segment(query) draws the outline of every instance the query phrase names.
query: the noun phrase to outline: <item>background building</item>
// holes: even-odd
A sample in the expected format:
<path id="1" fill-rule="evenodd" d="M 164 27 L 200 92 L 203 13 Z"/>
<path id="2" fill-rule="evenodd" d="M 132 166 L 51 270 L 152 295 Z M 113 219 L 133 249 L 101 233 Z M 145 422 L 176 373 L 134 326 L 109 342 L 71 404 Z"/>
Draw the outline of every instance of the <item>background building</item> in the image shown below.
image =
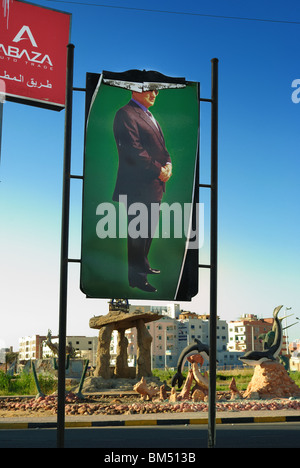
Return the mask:
<path id="1" fill-rule="evenodd" d="M 181 310 L 179 304 L 172 304 L 164 306 L 130 306 L 131 311 L 138 309 L 145 312 L 155 312 L 161 315 L 161 319 L 145 324 L 152 337 L 151 352 L 152 368 L 176 368 L 180 354 L 185 347 L 193 342 L 196 337 L 203 343 L 209 346 L 210 326 L 210 320 L 209 315 L 199 315 L 194 312 Z M 272 328 L 274 318 L 258 319 L 256 315 L 244 315 L 239 320 L 228 323 L 224 320 L 217 318 L 217 351 L 218 367 L 223 369 L 244 366 L 238 358 L 249 350 L 262 350 L 262 341 L 261 336 L 269 332 Z M 52 357 L 53 353 L 45 343 L 47 336 L 34 335 L 23 337 L 19 340 L 19 361 Z M 91 365 L 95 367 L 98 341 L 98 337 L 72 336 L 66 336 L 66 343 L 74 348 L 76 357 L 89 360 Z M 128 362 L 130 367 L 136 366 L 137 354 L 137 330 L 133 328 L 125 331 L 128 342 Z M 291 370 L 300 370 L 300 344 L 292 342 L 289 350 L 292 357 Z M 118 334 L 116 330 L 112 333 L 110 350 L 111 358 L 111 365 L 114 365 L 117 352 L 117 340 Z M 281 354 L 287 354 L 285 335 Z M 58 337 L 52 336 L 52 342 L 58 344 Z M 205 361 L 203 369 L 209 369 L 209 363 Z"/>
<path id="2" fill-rule="evenodd" d="M 248 314 L 241 317 L 241 319 L 237 321 L 231 321 L 229 324 L 229 338 L 228 349 L 234 351 L 241 351 L 252 350 L 261 351 L 263 350 L 263 346 L 262 342 L 259 338 L 260 335 L 265 334 L 272 330 L 273 318 L 267 319 L 258 319 L 256 315 L 252 315 Z"/>
<path id="3" fill-rule="evenodd" d="M 181 350 L 190 343 L 192 343 L 195 338 L 199 339 L 203 343 L 209 345 L 210 327 L 210 319 L 209 315 L 199 315 L 193 312 L 186 312 L 182 311 L 179 316 L 179 322 L 181 322 L 180 329 L 180 346 Z M 228 323 L 224 320 L 220 320 L 218 316 L 217 321 L 217 358 L 219 367 L 224 368 L 242 366 L 242 362 L 237 358 L 244 353 L 235 350 L 227 350 L 228 336 Z M 205 362 L 203 368 L 209 368 L 209 363 Z"/>
<path id="4" fill-rule="evenodd" d="M 156 321 L 148 323 L 146 326 L 152 337 L 151 351 L 152 359 L 152 368 L 176 367 L 179 353 L 177 326 L 177 320 L 168 316 L 163 316 L 162 318 Z"/>
<path id="5" fill-rule="evenodd" d="M 300 371 L 300 340 L 296 340 L 298 341 L 294 341 L 289 344 L 290 362 L 290 370 L 293 371 Z"/>
<path id="6" fill-rule="evenodd" d="M 229 324 L 229 335 L 228 350 L 233 351 L 241 351 L 245 352 L 250 350 L 263 351 L 263 340 L 260 336 L 266 334 L 272 330 L 274 319 L 272 318 L 258 319 L 256 315 L 249 314 L 241 317 L 241 319 L 237 321 L 231 321 Z M 283 334 L 282 354 L 287 354 L 287 345 L 286 336 Z"/>
<path id="7" fill-rule="evenodd" d="M 47 336 L 35 335 L 30 336 L 26 336 L 19 339 L 19 361 L 23 361 L 33 359 L 42 359 L 42 347 L 43 341 L 47 339 Z"/>
<path id="8" fill-rule="evenodd" d="M 95 365 L 96 361 L 96 357 L 98 340 L 97 336 L 92 337 L 80 336 L 66 336 L 66 345 L 71 346 L 74 350 L 76 358 L 87 359 L 89 360 L 91 365 Z M 54 355 L 48 345 L 43 341 L 42 348 L 42 357 L 45 358 L 53 357 Z M 52 343 L 58 345 L 59 340 L 58 337 L 52 337 Z"/>
<path id="9" fill-rule="evenodd" d="M 176 368 L 180 354 L 185 347 L 193 343 L 195 338 L 199 339 L 202 343 L 209 345 L 209 315 L 199 315 L 193 312 L 180 311 L 178 308 L 171 309 L 154 307 L 152 311 L 162 313 L 162 317 L 158 320 L 145 324 L 152 337 L 151 352 L 151 356 L 152 368 Z M 228 335 L 228 325 L 226 321 L 217 319 L 217 352 L 218 366 L 224 368 L 243 366 L 242 362 L 238 358 L 243 352 L 230 351 L 227 349 Z M 135 327 L 126 331 L 126 336 L 128 340 L 128 351 L 129 365 L 136 365 L 136 352 L 137 348 L 136 343 L 137 337 Z M 117 332 L 113 332 L 111 344 L 111 364 L 114 366 L 117 348 Z M 205 361 L 201 369 L 209 369 L 209 362 Z M 147 310 L 144 308 L 137 306 L 138 309 Z"/>

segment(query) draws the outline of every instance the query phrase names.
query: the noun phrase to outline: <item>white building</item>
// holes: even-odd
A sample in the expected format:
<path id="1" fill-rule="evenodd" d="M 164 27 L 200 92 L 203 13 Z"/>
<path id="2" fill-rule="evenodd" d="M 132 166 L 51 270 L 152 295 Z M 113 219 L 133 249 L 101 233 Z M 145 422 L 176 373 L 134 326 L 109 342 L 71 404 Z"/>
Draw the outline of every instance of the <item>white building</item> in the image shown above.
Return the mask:
<path id="1" fill-rule="evenodd" d="M 127 350 L 128 356 L 128 363 L 129 367 L 136 367 L 137 346 L 136 333 L 134 328 L 132 329 L 125 329 L 125 336 L 128 341 L 128 346 Z M 113 330 L 111 338 L 110 351 L 110 362 L 111 366 L 114 366 L 116 362 L 117 351 L 118 335 L 118 330 Z"/>
<path id="2" fill-rule="evenodd" d="M 66 336 L 66 345 L 74 348 L 76 354 L 76 358 L 87 359 L 89 360 L 91 365 L 95 365 L 96 361 L 96 357 L 98 340 L 97 336 L 90 337 L 82 336 Z M 54 354 L 45 342 L 43 342 L 42 349 L 42 358 L 48 358 L 53 357 Z M 58 337 L 52 337 L 52 343 L 58 345 L 59 341 Z"/>
<path id="3" fill-rule="evenodd" d="M 178 322 L 180 322 L 178 337 L 180 352 L 186 346 L 192 343 L 195 338 L 200 340 L 203 344 L 207 344 L 209 347 L 210 333 L 210 324 L 209 315 L 198 315 L 194 313 L 186 312 L 181 312 Z M 239 366 L 242 366 L 242 362 L 237 359 L 242 353 L 233 353 L 227 350 L 228 336 L 228 325 L 226 321 L 217 318 L 217 354 L 218 366 L 224 368 Z M 209 368 L 209 364 L 206 360 L 203 365 L 203 368 Z"/>
<path id="4" fill-rule="evenodd" d="M 158 320 L 145 324 L 152 337 L 151 351 L 152 363 L 152 368 L 176 368 L 180 354 L 185 347 L 193 342 L 196 337 L 204 344 L 209 345 L 209 315 L 199 315 L 195 313 L 180 310 L 179 304 L 171 304 L 166 306 L 130 306 L 131 311 L 138 309 L 144 312 L 158 312 L 162 317 Z M 243 365 L 237 358 L 244 352 L 235 352 L 227 349 L 228 340 L 228 326 L 227 322 L 218 318 L 217 323 L 217 352 L 218 366 L 223 368 Z M 44 342 L 48 337 L 35 335 L 31 337 L 24 337 L 20 339 L 19 360 L 27 360 L 53 357 L 53 353 Z M 74 348 L 76 352 L 76 357 L 89 360 L 92 366 L 96 365 L 98 337 L 72 336 L 66 336 L 66 343 Z M 130 367 L 136 367 L 137 351 L 137 336 L 136 327 L 125 331 L 128 342 L 128 362 Z M 111 365 L 115 365 L 115 361 L 117 353 L 117 340 L 118 334 L 116 330 L 112 333 L 110 349 Z M 58 337 L 52 337 L 52 342 L 58 344 Z M 209 363 L 205 361 L 203 368 L 209 368 Z"/>
<path id="5" fill-rule="evenodd" d="M 166 315 L 159 320 L 145 324 L 152 337 L 151 352 L 152 368 L 172 367 L 176 367 L 179 354 L 177 324 L 177 320 Z"/>
<path id="6" fill-rule="evenodd" d="M 290 362 L 290 370 L 293 371 L 300 371 L 300 340 L 295 340 L 297 341 L 294 341 L 289 344 Z"/>
<path id="7" fill-rule="evenodd" d="M 233 351 L 240 351 L 244 352 L 251 350 L 261 351 L 263 348 L 262 340 L 260 340 L 260 336 L 265 334 L 272 330 L 273 318 L 269 318 L 259 319 L 255 314 L 248 314 L 243 316 L 238 321 L 230 321 L 229 326 L 229 331 L 228 350 Z M 283 348 L 285 348 L 285 336 L 284 339 L 284 344 Z"/>
<path id="8" fill-rule="evenodd" d="M 151 312 L 155 312 L 165 316 L 167 316 L 174 319 L 178 319 L 179 316 L 181 311 L 180 309 L 180 305 L 178 304 L 169 304 L 165 306 L 150 306 L 150 310 Z"/>
<path id="9" fill-rule="evenodd" d="M 162 315 L 161 319 L 151 322 L 146 323 L 147 328 L 152 337 L 151 350 L 151 356 L 152 368 L 176 368 L 180 354 L 185 347 L 193 343 L 195 338 L 199 339 L 203 344 L 209 345 L 209 315 L 203 315 L 201 316 L 194 313 L 184 312 L 179 313 L 178 309 L 174 308 L 169 310 L 170 315 L 166 313 Z M 231 352 L 227 350 L 228 334 L 228 326 L 226 321 L 218 319 L 217 324 L 217 352 L 218 366 L 225 368 L 237 366 L 242 366 L 242 362 L 237 359 L 242 353 Z M 128 340 L 128 357 L 130 366 L 136 366 L 137 341 L 136 328 L 126 330 L 126 336 Z M 111 364 L 114 365 L 117 349 L 117 332 L 113 332 L 111 344 Z M 152 311 L 159 311 L 168 312 L 166 308 L 161 308 L 155 307 Z M 209 362 L 205 361 L 202 368 L 209 369 Z M 137 307 L 142 310 L 146 309 Z"/>
<path id="10" fill-rule="evenodd" d="M 19 338 L 19 361 L 24 361 L 34 359 L 40 359 L 42 356 L 42 344 L 45 339 L 46 341 L 46 336 L 36 335 L 28 336 Z"/>
<path id="11" fill-rule="evenodd" d="M 129 312 L 132 312 L 136 310 L 140 310 L 143 312 L 150 312 L 157 313 L 163 316 L 168 316 L 173 319 L 178 318 L 181 311 L 180 309 L 180 305 L 178 304 L 169 304 L 165 306 L 156 306 L 134 305 L 136 306 L 130 305 L 129 308 Z"/>
<path id="12" fill-rule="evenodd" d="M 293 351 L 290 358 L 290 370 L 293 371 L 300 371 L 300 351 L 296 351 L 298 350 L 294 351 Z"/>

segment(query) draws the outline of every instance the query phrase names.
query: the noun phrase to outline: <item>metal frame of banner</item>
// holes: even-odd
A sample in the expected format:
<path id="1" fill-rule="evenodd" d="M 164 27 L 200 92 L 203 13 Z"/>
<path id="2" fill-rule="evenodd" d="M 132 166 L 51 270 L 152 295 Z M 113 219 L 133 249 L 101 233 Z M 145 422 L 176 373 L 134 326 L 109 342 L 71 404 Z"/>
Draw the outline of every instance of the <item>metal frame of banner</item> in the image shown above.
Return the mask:
<path id="1" fill-rule="evenodd" d="M 67 304 L 68 282 L 68 262 L 81 263 L 80 259 L 68 259 L 69 240 L 70 192 L 70 179 L 83 179 L 83 176 L 71 175 L 72 114 L 73 104 L 73 91 L 86 91 L 86 88 L 73 88 L 74 58 L 74 44 L 67 44 L 67 71 L 65 117 L 64 144 L 63 184 L 62 199 L 61 240 L 60 267 L 59 323 L 58 376 L 58 396 L 57 419 L 57 448 L 64 448 L 65 414 L 65 366 L 66 344 Z M 211 102 L 211 184 L 199 184 L 199 187 L 211 188 L 211 200 L 210 265 L 198 265 L 198 268 L 210 268 L 210 364 L 209 387 L 208 448 L 215 448 L 216 430 L 215 422 L 216 382 L 216 334 L 217 312 L 217 251 L 218 241 L 217 237 L 218 217 L 218 59 L 212 59 L 212 82 L 211 99 L 199 98 L 200 102 Z"/>
<path id="2" fill-rule="evenodd" d="M 69 224 L 70 202 L 70 181 L 71 159 L 72 120 L 73 96 L 74 49 L 74 44 L 68 44 L 67 49 L 67 68 L 66 91 L 65 118 L 64 143 L 63 191 L 62 196 L 61 244 L 60 273 L 59 321 L 59 338 L 58 361 L 58 395 L 57 418 L 57 448 L 64 448 L 65 407 L 65 365 L 66 343 L 67 296 L 68 284 L 68 261 L 69 239 Z"/>
<path id="3" fill-rule="evenodd" d="M 209 369 L 209 397 L 208 420 L 208 448 L 214 448 L 216 445 L 216 374 L 217 352 L 217 337 L 216 333 L 217 327 L 217 284 L 218 262 L 218 64 L 219 60 L 215 58 L 211 60 L 211 99 L 199 99 L 202 101 L 211 103 L 211 184 L 199 184 L 200 188 L 211 188 L 211 208 L 210 231 L 210 265 L 199 264 L 199 268 L 210 268 L 210 329 L 209 334 L 210 338 L 209 343 L 210 350 Z"/>
<path id="4" fill-rule="evenodd" d="M 208 431 L 208 448 L 214 448 L 216 441 L 216 374 L 217 352 L 217 284 L 218 262 L 218 59 L 212 59 L 212 81 L 211 98 L 212 102 L 211 113 L 211 213 L 210 234 L 211 238 L 210 267 L 210 360 L 209 383 L 209 408 Z"/>

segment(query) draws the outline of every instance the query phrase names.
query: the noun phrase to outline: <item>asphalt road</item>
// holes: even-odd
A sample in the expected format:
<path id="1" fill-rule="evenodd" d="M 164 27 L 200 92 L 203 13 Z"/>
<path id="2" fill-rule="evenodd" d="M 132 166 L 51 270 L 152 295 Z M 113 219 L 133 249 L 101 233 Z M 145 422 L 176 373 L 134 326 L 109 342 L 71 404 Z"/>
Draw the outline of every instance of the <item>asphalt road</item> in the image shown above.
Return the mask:
<path id="1" fill-rule="evenodd" d="M 180 448 L 193 453 L 193 449 L 208 448 L 208 432 L 207 425 L 173 425 L 161 427 L 106 427 L 66 428 L 64 448 L 102 448 L 101 453 L 103 457 L 111 454 L 113 449 L 123 449 L 122 453 L 134 453 L 134 449 L 159 449 L 164 453 L 168 448 L 169 462 L 177 460 L 171 460 L 172 455 Z M 300 422 L 276 422 L 274 423 L 263 423 L 216 425 L 216 448 L 300 448 Z M 0 433 L 0 448 L 57 448 L 57 429 L 10 429 L 6 430 L 2 429 Z M 146 457 L 149 450 L 143 450 Z"/>

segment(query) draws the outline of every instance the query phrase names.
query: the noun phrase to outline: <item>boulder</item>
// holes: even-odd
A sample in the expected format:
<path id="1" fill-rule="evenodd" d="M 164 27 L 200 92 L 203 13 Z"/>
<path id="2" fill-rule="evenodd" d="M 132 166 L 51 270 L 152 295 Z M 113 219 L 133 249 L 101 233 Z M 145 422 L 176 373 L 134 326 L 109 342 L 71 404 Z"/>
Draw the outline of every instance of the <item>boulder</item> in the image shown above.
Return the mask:
<path id="1" fill-rule="evenodd" d="M 288 374 L 283 365 L 278 362 L 268 361 L 254 367 L 255 368 L 253 376 L 244 394 L 244 398 L 253 398 L 253 395 L 258 394 L 261 399 L 276 398 L 300 397 L 300 389 Z"/>

